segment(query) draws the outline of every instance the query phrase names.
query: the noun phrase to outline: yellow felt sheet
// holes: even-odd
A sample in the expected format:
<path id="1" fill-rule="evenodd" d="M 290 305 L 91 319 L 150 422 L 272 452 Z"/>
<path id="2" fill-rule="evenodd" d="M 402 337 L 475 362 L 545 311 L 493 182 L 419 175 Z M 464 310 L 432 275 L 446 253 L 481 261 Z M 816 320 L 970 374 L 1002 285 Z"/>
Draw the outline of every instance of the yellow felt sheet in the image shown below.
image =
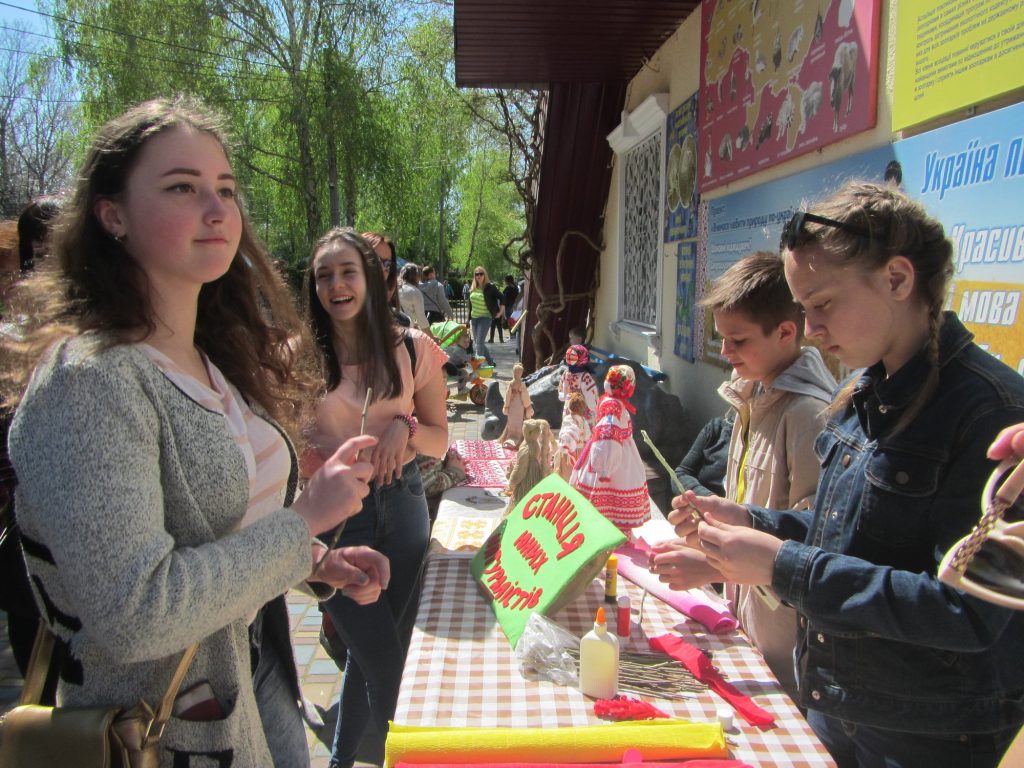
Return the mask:
<path id="1" fill-rule="evenodd" d="M 385 768 L 391 768 L 399 761 L 414 763 L 505 763 L 620 762 L 626 749 L 638 749 L 644 761 L 695 758 L 726 758 L 728 754 L 721 725 L 717 723 L 693 723 L 678 721 L 642 721 L 559 728 L 469 728 L 420 727 L 392 724 L 388 734 L 385 755 Z"/>

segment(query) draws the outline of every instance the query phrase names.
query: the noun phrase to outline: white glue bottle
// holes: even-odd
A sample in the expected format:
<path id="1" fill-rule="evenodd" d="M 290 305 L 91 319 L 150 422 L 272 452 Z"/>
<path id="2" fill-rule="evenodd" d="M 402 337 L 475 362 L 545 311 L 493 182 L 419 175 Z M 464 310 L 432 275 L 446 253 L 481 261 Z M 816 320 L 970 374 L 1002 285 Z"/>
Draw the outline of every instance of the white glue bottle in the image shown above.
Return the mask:
<path id="1" fill-rule="evenodd" d="M 602 699 L 613 698 L 617 692 L 619 656 L 618 638 L 606 629 L 604 607 L 598 607 L 593 630 L 582 638 L 580 647 L 579 688 L 582 693 L 593 698 Z"/>

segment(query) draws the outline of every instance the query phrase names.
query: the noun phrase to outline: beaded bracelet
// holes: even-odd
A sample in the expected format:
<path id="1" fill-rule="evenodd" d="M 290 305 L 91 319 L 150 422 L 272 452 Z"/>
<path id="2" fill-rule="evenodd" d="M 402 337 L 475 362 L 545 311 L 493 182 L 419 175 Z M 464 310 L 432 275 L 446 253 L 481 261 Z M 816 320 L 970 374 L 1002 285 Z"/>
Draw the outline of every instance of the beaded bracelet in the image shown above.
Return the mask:
<path id="1" fill-rule="evenodd" d="M 394 420 L 398 420 L 403 422 L 409 431 L 409 435 L 408 439 L 411 440 L 416 434 L 418 430 L 418 421 L 414 415 L 399 414 L 394 416 Z"/>

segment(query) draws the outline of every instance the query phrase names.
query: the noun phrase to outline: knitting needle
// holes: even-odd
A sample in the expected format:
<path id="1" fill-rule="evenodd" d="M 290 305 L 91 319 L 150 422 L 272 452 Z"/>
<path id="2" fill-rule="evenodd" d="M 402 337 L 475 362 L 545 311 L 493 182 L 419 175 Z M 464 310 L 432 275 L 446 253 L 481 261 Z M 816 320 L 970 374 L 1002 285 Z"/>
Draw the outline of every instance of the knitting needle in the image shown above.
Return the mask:
<path id="1" fill-rule="evenodd" d="M 345 528 L 347 517 L 338 526 L 328 545 L 326 550 L 316 563 L 313 570 L 313 574 L 315 575 L 323 562 L 331 551 L 337 544 Z M 368 412 L 372 398 L 373 392 L 372 388 L 368 388 L 361 416 L 361 421 L 359 435 L 366 434 Z M 358 450 L 354 461 L 359 462 L 359 454 Z"/>
<path id="2" fill-rule="evenodd" d="M 668 474 L 670 480 L 674 488 L 681 497 L 685 500 L 690 510 L 695 523 L 705 520 L 703 515 L 698 508 L 686 499 L 686 490 L 672 468 L 669 465 L 667 461 L 652 441 L 646 430 L 640 430 L 641 436 L 650 449 L 655 457 Z"/>

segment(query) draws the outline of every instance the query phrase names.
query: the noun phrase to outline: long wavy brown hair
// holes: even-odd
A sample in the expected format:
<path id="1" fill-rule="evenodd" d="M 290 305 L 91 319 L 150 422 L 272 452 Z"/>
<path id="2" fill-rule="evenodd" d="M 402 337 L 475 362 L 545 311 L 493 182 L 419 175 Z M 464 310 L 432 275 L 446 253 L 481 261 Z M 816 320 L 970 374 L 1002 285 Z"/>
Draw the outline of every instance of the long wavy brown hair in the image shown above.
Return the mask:
<path id="1" fill-rule="evenodd" d="M 20 339 L 6 339 L 5 401 L 9 407 L 18 404 L 30 374 L 46 349 L 59 339 L 89 333 L 95 344 L 95 351 L 144 340 L 156 329 L 146 275 L 124 246 L 108 233 L 93 212 L 98 199 L 117 199 L 125 193 L 127 179 L 148 139 L 181 126 L 202 131 L 216 138 L 230 159 L 229 145 L 219 119 L 199 101 L 183 96 L 143 102 L 102 126 L 87 152 L 73 195 L 56 220 L 51 257 L 37 274 L 19 286 L 16 305 L 23 331 Z M 317 387 L 308 337 L 296 311 L 291 295 L 240 205 L 242 229 L 238 250 L 226 274 L 200 289 L 194 341 L 248 400 L 257 402 L 298 440 Z"/>
<path id="2" fill-rule="evenodd" d="M 373 401 L 398 397 L 402 391 L 402 381 L 394 351 L 402 339 L 389 308 L 386 283 L 380 261 L 370 242 L 347 227 L 336 227 L 324 234 L 313 246 L 305 279 L 305 295 L 308 323 L 317 347 L 320 351 L 327 391 L 335 389 L 342 380 L 342 364 L 356 365 L 358 385 L 374 389 Z M 329 315 L 320 302 L 316 292 L 315 258 L 324 248 L 339 241 L 352 248 L 359 256 L 365 279 L 366 293 L 362 311 L 355 318 L 356 333 L 351 341 L 352 359 L 341 361 L 333 338 L 337 331 Z M 380 354 L 384 350 L 391 350 L 391 354 Z"/>

